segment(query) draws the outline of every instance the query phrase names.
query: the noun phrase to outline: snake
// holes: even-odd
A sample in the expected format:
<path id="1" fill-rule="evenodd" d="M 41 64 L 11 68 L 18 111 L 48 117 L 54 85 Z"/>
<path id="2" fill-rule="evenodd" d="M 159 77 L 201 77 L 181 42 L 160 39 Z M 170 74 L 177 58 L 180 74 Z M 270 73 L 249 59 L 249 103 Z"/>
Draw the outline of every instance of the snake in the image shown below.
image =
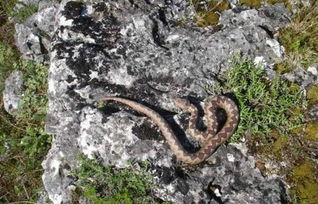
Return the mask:
<path id="1" fill-rule="evenodd" d="M 205 131 L 201 131 L 196 128 L 196 123 L 199 116 L 197 107 L 184 98 L 176 98 L 174 102 L 180 108 L 186 112 L 190 112 L 190 117 L 188 127 L 188 132 L 194 139 L 199 140 L 202 144 L 199 150 L 195 152 L 188 152 L 182 145 L 167 121 L 158 113 L 152 109 L 144 105 L 129 99 L 113 96 L 109 96 L 101 99 L 101 101 L 114 101 L 125 105 L 136 111 L 149 117 L 159 128 L 162 134 L 166 140 L 171 150 L 178 160 L 191 165 L 199 164 L 211 156 L 219 146 L 229 139 L 236 129 L 239 121 L 239 111 L 234 101 L 225 96 L 216 96 L 207 98 L 204 103 L 204 108 L 207 127 Z M 222 109 L 225 111 L 227 116 L 226 121 L 222 128 L 218 131 L 218 126 L 216 114 L 218 109 Z"/>

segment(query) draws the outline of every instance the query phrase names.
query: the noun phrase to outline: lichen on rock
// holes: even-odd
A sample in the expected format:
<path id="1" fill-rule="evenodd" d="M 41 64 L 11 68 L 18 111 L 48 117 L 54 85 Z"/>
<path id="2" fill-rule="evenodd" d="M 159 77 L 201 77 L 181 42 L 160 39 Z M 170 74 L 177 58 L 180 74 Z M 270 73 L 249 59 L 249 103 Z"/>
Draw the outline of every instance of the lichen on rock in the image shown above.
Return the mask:
<path id="1" fill-rule="evenodd" d="M 232 145 L 222 146 L 205 162 L 195 167 L 184 167 L 173 155 L 157 127 L 149 120 L 124 106 L 113 103 L 108 103 L 99 109 L 99 100 L 105 96 L 122 96 L 144 104 L 161 114 L 183 139 L 188 135 L 179 128 L 187 126 L 183 121 L 184 116 L 172 102 L 175 97 L 190 97 L 199 104 L 209 95 L 205 89 L 206 85 L 213 85 L 220 79 L 220 75 L 229 69 L 229 59 L 235 53 L 240 52 L 246 57 L 253 59 L 261 57 L 265 64 L 270 65 L 280 61 L 284 51 L 272 34 L 288 22 L 288 11 L 281 5 L 268 5 L 255 9 L 229 9 L 220 12 L 219 24 L 223 25 L 220 30 L 199 27 L 193 22 L 180 24 L 181 19 L 195 18 L 194 10 L 183 0 L 171 1 L 103 1 L 99 0 L 79 1 L 64 0 L 45 9 L 51 14 L 48 28 L 44 22 L 41 27 L 49 36 L 47 45 L 42 43 L 42 34 L 30 24 L 17 25 L 17 29 L 27 27 L 17 38 L 21 49 L 26 56 L 35 60 L 50 63 L 49 78 L 49 109 L 46 121 L 46 131 L 54 136 L 52 146 L 43 165 L 44 171 L 43 182 L 50 199 L 55 203 L 71 203 L 75 179 L 70 172 L 78 166 L 77 155 L 84 154 L 89 157 L 99 157 L 104 165 L 110 165 L 115 168 L 123 168 L 128 166 L 130 161 L 149 161 L 156 185 L 152 192 L 155 197 L 174 203 L 216 203 L 221 202 L 236 203 L 240 202 L 253 203 L 282 203 L 288 200 L 285 185 L 279 177 L 264 177 L 255 164 L 254 158 L 247 153 L 243 145 Z M 197 147 L 184 139 L 183 143 L 187 149 Z M 35 16 L 44 17 L 41 9 Z M 267 66 L 266 70 L 272 70 L 272 66 Z M 38 54 L 39 48 L 46 48 Z M 29 22 L 38 22 L 32 18 Z M 28 38 L 34 34 L 33 40 Z"/>

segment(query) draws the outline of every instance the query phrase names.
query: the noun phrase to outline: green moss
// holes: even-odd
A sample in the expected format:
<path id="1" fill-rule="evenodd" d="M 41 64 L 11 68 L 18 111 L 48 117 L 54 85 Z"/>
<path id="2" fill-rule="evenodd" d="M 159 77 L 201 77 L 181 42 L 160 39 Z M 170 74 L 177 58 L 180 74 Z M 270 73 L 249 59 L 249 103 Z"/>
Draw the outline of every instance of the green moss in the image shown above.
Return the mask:
<path id="1" fill-rule="evenodd" d="M 305 139 L 311 141 L 317 141 L 318 143 L 318 122 L 312 122 L 314 123 L 310 123 L 306 125 L 305 130 Z"/>
<path id="2" fill-rule="evenodd" d="M 303 163 L 293 169 L 291 179 L 295 185 L 292 189 L 292 190 L 297 196 L 299 200 L 299 203 L 308 204 L 316 204 L 318 200 L 318 182 L 315 177 L 315 165 L 313 162 L 309 161 L 304 161 Z"/>
<path id="3" fill-rule="evenodd" d="M 279 153 L 288 143 L 288 137 L 280 135 L 279 136 L 277 140 L 276 140 L 272 146 L 272 150 L 274 154 Z"/>
<path id="4" fill-rule="evenodd" d="M 132 168 L 122 169 L 116 169 L 109 166 L 104 166 L 99 162 L 95 159 L 91 160 L 84 156 L 80 156 L 79 161 L 80 165 L 72 174 L 78 178 L 76 185 L 80 190 L 81 194 L 92 202 L 97 203 L 157 203 L 150 195 L 151 189 L 153 185 L 151 175 L 147 171 L 147 166 L 144 162 L 139 171 L 133 170 Z"/>
<path id="5" fill-rule="evenodd" d="M 264 78 L 264 70 L 255 66 L 252 61 L 243 59 L 239 57 L 234 57 L 231 63 L 232 68 L 223 76 L 224 82 L 216 88 L 218 94 L 232 92 L 238 104 L 240 112 L 240 121 L 236 133 L 231 137 L 231 141 L 236 141 L 242 134 L 266 136 L 273 130 L 278 130 L 281 134 L 285 134 L 300 125 L 303 117 L 300 111 L 294 111 L 305 105 L 304 98 L 300 91 L 299 86 L 284 81 L 277 76 L 271 81 Z"/>
<path id="6" fill-rule="evenodd" d="M 284 61 L 279 63 L 278 63 L 274 65 L 274 69 L 278 72 L 276 73 L 282 74 L 287 73 L 293 70 L 294 68 L 293 66 L 289 66 L 291 65 L 287 63 L 289 62 Z"/>
<path id="7" fill-rule="evenodd" d="M 198 0 L 191 0 L 191 4 L 194 8 L 196 12 L 195 19 L 196 24 L 201 27 L 205 27 L 213 25 L 217 25 L 219 21 L 219 12 L 226 10 L 230 8 L 230 3 L 226 0 L 211 0 L 207 2 L 207 6 L 203 7 Z"/>
<path id="8" fill-rule="evenodd" d="M 230 3 L 226 0 L 210 0 L 208 3 L 208 9 L 212 11 L 224 11 L 228 9 L 230 9 Z"/>
<path id="9" fill-rule="evenodd" d="M 219 18 L 219 14 L 215 13 L 217 12 L 203 11 L 201 11 L 196 13 L 196 22 L 198 26 L 203 27 L 204 27 L 212 25 L 216 25 L 218 22 Z"/>
<path id="10" fill-rule="evenodd" d="M 288 3 L 289 0 L 267 0 L 265 1 L 271 4 L 282 3 Z"/>
<path id="11" fill-rule="evenodd" d="M 241 5 L 250 7 L 259 8 L 261 5 L 262 1 L 260 0 L 240 0 L 240 3 Z"/>
<path id="12" fill-rule="evenodd" d="M 310 104 L 313 104 L 318 103 L 318 85 L 312 85 L 312 86 L 308 88 L 307 93 L 307 99 L 308 99 Z"/>

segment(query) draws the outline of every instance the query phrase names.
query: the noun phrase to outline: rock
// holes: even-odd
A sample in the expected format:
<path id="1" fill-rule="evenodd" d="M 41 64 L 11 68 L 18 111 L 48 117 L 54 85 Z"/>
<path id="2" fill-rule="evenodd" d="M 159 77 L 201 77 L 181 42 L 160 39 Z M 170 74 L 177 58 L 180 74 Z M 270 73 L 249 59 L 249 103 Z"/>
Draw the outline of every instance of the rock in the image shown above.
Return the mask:
<path id="1" fill-rule="evenodd" d="M 12 115 L 17 115 L 19 111 L 19 106 L 22 96 L 24 88 L 23 85 L 23 79 L 22 74 L 20 71 L 14 70 L 5 81 L 5 88 L 3 92 L 3 97 L 4 107 L 7 112 Z"/>
<path id="2" fill-rule="evenodd" d="M 32 5 L 38 5 L 38 12 L 34 14 L 26 20 L 26 22 L 22 24 L 15 24 L 16 34 L 15 33 L 16 44 L 25 59 L 33 60 L 39 63 L 49 64 L 49 54 L 51 38 L 53 37 L 55 17 L 57 10 L 58 5 L 59 5 L 57 1 L 32 1 L 28 2 Z"/>
<path id="3" fill-rule="evenodd" d="M 50 199 L 55 203 L 70 203 L 74 186 L 74 178 L 69 174 L 77 165 L 76 155 L 83 153 L 89 157 L 97 156 L 102 159 L 105 165 L 112 165 L 117 168 L 127 167 L 129 160 L 140 161 L 149 160 L 151 164 L 157 187 L 153 189 L 157 197 L 175 203 L 217 203 L 221 201 L 225 203 L 283 203 L 287 198 L 283 182 L 278 178 L 265 178 L 255 166 L 254 159 L 232 145 L 220 147 L 212 157 L 198 167 L 184 167 L 175 159 L 158 129 L 152 122 L 121 105 L 109 102 L 104 109 L 98 109 L 98 101 L 105 96 L 114 95 L 126 97 L 148 105 L 161 114 L 179 134 L 186 149 L 196 147 L 185 139 L 186 133 L 179 127 L 186 127 L 184 116 L 173 103 L 173 98 L 180 96 L 189 97 L 198 104 L 209 95 L 205 89 L 206 85 L 213 85 L 224 71 L 230 69 L 229 60 L 233 54 L 240 52 L 246 57 L 259 59 L 270 68 L 273 63 L 281 60 L 283 50 L 273 37 L 273 33 L 288 22 L 288 11 L 279 5 L 267 6 L 259 9 L 229 10 L 221 13 L 220 22 L 224 27 L 218 31 L 211 28 L 199 28 L 194 23 L 180 24 L 180 20 L 193 17 L 195 13 L 184 0 L 168 1 L 160 0 L 156 1 L 128 0 L 116 2 L 95 0 L 83 2 L 65 0 L 60 3 L 53 28 L 48 27 L 51 38 L 49 49 L 50 62 L 49 85 L 49 109 L 46 121 L 46 131 L 54 135 L 52 146 L 45 160 L 42 164 L 44 169 L 43 182 Z M 32 50 L 40 46 L 39 42 L 30 47 L 29 56 L 45 61 L 45 56 Z M 29 26 L 29 33 L 34 33 Z"/>
<path id="4" fill-rule="evenodd" d="M 313 84 L 314 84 L 318 83 L 318 77 L 313 71 L 313 69 L 309 70 L 304 70 L 301 68 L 297 68 L 292 71 L 288 73 L 283 74 L 283 77 L 287 79 L 289 81 L 300 84 L 301 86 L 305 88 Z"/>

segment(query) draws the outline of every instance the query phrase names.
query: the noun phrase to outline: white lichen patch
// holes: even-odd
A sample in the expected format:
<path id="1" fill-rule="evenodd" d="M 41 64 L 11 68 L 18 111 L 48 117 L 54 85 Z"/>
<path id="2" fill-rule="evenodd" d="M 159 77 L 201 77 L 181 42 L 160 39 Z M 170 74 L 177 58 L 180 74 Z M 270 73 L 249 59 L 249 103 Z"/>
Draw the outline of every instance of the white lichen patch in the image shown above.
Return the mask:
<path id="1" fill-rule="evenodd" d="M 263 56 L 256 56 L 254 59 L 254 64 L 259 67 L 264 68 L 267 66 L 267 63 Z"/>
<path id="2" fill-rule="evenodd" d="M 318 68 L 314 66 L 309 66 L 311 67 L 308 67 L 307 71 L 312 74 L 316 76 L 318 75 Z"/>
<path id="3" fill-rule="evenodd" d="M 82 112 L 80 130 L 80 136 L 77 140 L 82 152 L 90 158 L 92 158 L 96 155 L 100 155 L 104 159 L 106 163 L 117 166 L 122 168 L 128 166 L 128 161 L 132 160 L 139 155 L 132 155 L 129 151 L 129 147 L 133 147 L 139 139 L 133 134 L 132 130 L 135 125 L 135 121 L 130 118 L 128 114 L 113 114 L 107 118 L 107 122 L 103 124 L 103 119 L 105 116 L 100 112 L 95 109 L 85 108 Z"/>
<path id="4" fill-rule="evenodd" d="M 119 69 L 113 69 L 109 70 L 108 75 L 109 82 L 115 84 L 119 85 L 123 85 L 129 88 L 130 87 L 131 87 L 136 79 L 132 76 L 128 74 L 126 69 L 121 68 Z"/>
<path id="5" fill-rule="evenodd" d="M 282 58 L 282 57 L 284 53 L 284 47 L 280 45 L 278 41 L 274 39 L 267 39 L 266 42 L 267 45 L 271 47 L 273 51 L 276 55 L 277 57 Z"/>
<path id="6" fill-rule="evenodd" d="M 61 16 L 59 20 L 59 25 L 62 26 L 72 26 L 73 24 L 73 20 L 71 19 L 66 19 L 66 17 L 65 16 Z"/>
<path id="7" fill-rule="evenodd" d="M 234 162 L 235 160 L 235 158 L 233 154 L 228 153 L 227 156 L 228 161 L 230 162 Z"/>

